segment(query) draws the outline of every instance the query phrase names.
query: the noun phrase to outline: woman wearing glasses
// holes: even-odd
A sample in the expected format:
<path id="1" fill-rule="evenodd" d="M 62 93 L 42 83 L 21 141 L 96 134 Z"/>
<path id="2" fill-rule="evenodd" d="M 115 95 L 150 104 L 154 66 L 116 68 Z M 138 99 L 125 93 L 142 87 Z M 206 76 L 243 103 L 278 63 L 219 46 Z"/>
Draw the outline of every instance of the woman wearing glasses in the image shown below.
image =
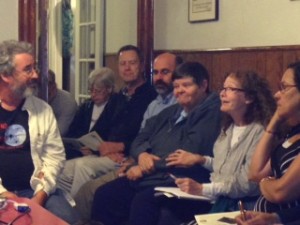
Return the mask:
<path id="1" fill-rule="evenodd" d="M 90 95 L 90 99 L 86 100 L 83 104 L 81 104 L 70 126 L 67 136 L 73 138 L 78 138 L 88 133 L 94 129 L 96 124 L 109 100 L 112 96 L 114 92 L 115 79 L 114 78 L 114 73 L 111 69 L 103 67 L 93 70 L 90 74 L 88 78 L 88 91 Z M 80 152 L 70 149 L 66 146 L 67 159 L 73 158 L 73 157 L 81 155 Z M 82 151 L 84 154 L 88 154 L 89 150 L 86 149 Z M 100 136 L 103 135 L 97 130 Z"/>
<path id="2" fill-rule="evenodd" d="M 214 157 L 205 156 L 189 153 L 183 150 L 178 150 L 167 158 L 168 166 L 183 167 L 199 164 L 211 171 L 210 183 L 199 183 L 192 179 L 188 178 L 179 178 L 174 181 L 182 191 L 195 195 L 203 195 L 216 200 L 216 204 L 213 205 L 212 212 L 219 212 L 224 211 L 237 210 L 237 201 L 242 198 L 245 204 L 245 208 L 252 209 L 259 192 L 257 184 L 248 181 L 248 174 L 251 158 L 256 146 L 264 131 L 264 129 L 272 115 L 275 109 L 275 102 L 267 83 L 254 72 L 237 72 L 235 73 L 230 73 L 225 80 L 223 87 L 220 93 L 221 105 L 221 111 L 224 113 L 223 126 L 221 133 L 215 143 L 213 151 Z M 176 216 L 184 213 L 175 212 Z"/>
<path id="3" fill-rule="evenodd" d="M 274 213 L 272 214 L 267 214 L 251 212 L 247 213 L 247 221 L 243 223 L 240 218 L 238 220 L 240 224 L 271 224 L 281 222 L 285 224 L 294 220 L 300 220 L 299 210 L 300 200 L 300 193 L 299 189 L 300 181 L 299 177 L 300 163 L 300 71 L 300 62 L 296 62 L 288 66 L 282 77 L 280 85 L 280 90 L 274 95 L 277 102 L 277 109 L 266 129 L 263 136 L 258 145 L 253 157 L 249 175 L 250 179 L 259 183 L 260 188 L 262 195 L 258 200 L 255 206 L 255 211 Z M 285 139 L 281 139 L 278 135 L 280 129 L 287 125 L 290 129 Z M 298 208 L 298 213 L 288 213 L 297 210 Z"/>

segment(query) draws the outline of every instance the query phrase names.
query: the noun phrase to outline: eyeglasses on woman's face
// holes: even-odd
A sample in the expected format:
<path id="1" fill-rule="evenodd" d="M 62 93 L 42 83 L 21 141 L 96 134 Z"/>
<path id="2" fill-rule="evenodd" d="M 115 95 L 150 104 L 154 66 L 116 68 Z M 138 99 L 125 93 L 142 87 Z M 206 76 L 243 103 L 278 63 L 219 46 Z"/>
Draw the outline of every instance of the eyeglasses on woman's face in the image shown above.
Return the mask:
<path id="1" fill-rule="evenodd" d="M 280 92 L 283 93 L 287 92 L 289 90 L 294 87 L 298 87 L 297 86 L 296 84 L 289 84 L 283 83 L 279 83 L 279 87 L 278 87 Z"/>
<path id="2" fill-rule="evenodd" d="M 92 88 L 88 90 L 88 92 L 90 95 L 93 94 L 97 95 L 102 94 L 104 94 L 105 93 L 107 89 L 104 87 L 102 88 Z"/>
<path id="3" fill-rule="evenodd" d="M 221 94 L 222 92 L 225 93 L 232 93 L 241 92 L 245 92 L 245 90 L 240 88 L 228 87 L 223 87 L 220 91 Z"/>

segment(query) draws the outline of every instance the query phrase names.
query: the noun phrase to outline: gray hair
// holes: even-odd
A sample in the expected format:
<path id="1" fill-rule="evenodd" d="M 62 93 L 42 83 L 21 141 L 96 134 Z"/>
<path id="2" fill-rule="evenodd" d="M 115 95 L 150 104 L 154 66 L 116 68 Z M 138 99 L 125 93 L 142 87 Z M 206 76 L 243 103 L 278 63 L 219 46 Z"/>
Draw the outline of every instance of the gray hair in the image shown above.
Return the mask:
<path id="1" fill-rule="evenodd" d="M 104 67 L 102 68 L 98 68 L 94 70 L 89 74 L 88 81 L 88 88 L 90 89 L 94 86 L 99 87 L 104 85 L 106 88 L 110 88 L 114 89 L 115 83 L 115 74 L 110 68 Z"/>
<path id="2" fill-rule="evenodd" d="M 13 72 L 15 67 L 14 60 L 15 55 L 25 53 L 32 55 L 33 53 L 33 49 L 31 44 L 26 42 L 21 42 L 14 40 L 10 40 L 6 41 L 3 41 L 0 45 L 0 74 L 7 75 L 12 75 Z"/>

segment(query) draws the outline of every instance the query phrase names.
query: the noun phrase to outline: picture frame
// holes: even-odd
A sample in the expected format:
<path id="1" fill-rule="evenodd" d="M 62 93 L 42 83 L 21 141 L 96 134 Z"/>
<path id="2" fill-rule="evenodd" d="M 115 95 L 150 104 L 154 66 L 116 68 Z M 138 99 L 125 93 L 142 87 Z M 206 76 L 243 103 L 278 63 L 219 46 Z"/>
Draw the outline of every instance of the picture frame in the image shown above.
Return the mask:
<path id="1" fill-rule="evenodd" d="M 215 21 L 218 20 L 219 12 L 218 13 L 219 4 L 219 0 L 189 0 L 188 15 L 188 19 L 190 23 L 199 22 Z"/>

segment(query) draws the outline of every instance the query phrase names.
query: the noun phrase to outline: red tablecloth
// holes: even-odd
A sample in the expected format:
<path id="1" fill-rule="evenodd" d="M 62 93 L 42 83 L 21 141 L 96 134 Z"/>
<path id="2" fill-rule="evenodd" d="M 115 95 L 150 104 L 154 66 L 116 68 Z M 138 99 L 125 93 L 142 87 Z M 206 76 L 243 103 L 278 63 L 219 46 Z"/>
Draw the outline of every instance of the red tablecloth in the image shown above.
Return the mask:
<path id="1" fill-rule="evenodd" d="M 29 205 L 31 210 L 27 214 L 20 217 L 17 221 L 12 224 L 15 225 L 68 225 L 68 223 L 67 223 L 51 213 L 36 203 L 29 199 L 25 198 L 20 198 L 16 199 L 12 200 L 15 201 L 19 203 L 25 203 Z M 5 222 L 8 223 L 10 222 L 23 213 L 21 213 L 15 210 L 13 203 L 8 201 L 7 205 L 4 209 L 0 210 L 0 220 Z M 2 223 L 0 223 L 0 225 L 2 225 Z"/>

